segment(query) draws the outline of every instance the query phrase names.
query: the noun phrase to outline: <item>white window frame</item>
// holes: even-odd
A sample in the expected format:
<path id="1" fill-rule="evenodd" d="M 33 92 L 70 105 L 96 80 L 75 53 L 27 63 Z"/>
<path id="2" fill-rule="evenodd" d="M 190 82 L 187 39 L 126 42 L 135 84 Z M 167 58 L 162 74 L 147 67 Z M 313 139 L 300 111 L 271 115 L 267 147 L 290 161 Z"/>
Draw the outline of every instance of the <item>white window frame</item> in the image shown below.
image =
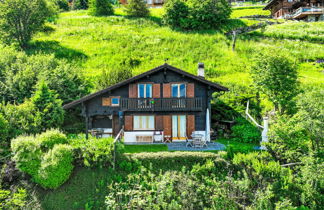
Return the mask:
<path id="1" fill-rule="evenodd" d="M 171 97 L 176 98 L 181 98 L 180 93 L 180 86 L 183 85 L 184 85 L 185 89 L 185 93 L 183 97 L 186 97 L 187 87 L 185 83 L 178 83 L 176 84 L 171 84 Z M 173 94 L 173 86 L 178 86 L 178 92 L 177 97 L 174 97 Z"/>
<path id="2" fill-rule="evenodd" d="M 133 122 L 134 120 L 133 130 L 155 130 L 155 116 L 153 115 L 133 115 L 134 119 Z M 151 127 L 149 126 L 150 118 L 152 118 L 153 122 L 153 127 Z M 144 119 L 146 122 L 146 127 L 142 126 L 145 124 L 141 123 L 143 124 L 140 123 L 143 122 Z M 139 123 L 137 123 L 137 119 L 135 118 L 138 118 Z"/>
<path id="3" fill-rule="evenodd" d="M 118 97 L 111 97 L 111 106 L 117 107 L 120 106 L 120 98 Z M 113 104 L 113 99 L 118 99 L 118 104 Z"/>
<path id="4" fill-rule="evenodd" d="M 141 83 L 139 84 L 138 85 L 138 98 L 140 98 L 140 85 L 144 85 L 144 98 L 152 98 L 153 92 L 153 84 L 149 83 Z M 151 93 L 149 97 L 147 95 L 146 89 L 147 91 L 147 85 L 151 85 L 150 92 Z"/>

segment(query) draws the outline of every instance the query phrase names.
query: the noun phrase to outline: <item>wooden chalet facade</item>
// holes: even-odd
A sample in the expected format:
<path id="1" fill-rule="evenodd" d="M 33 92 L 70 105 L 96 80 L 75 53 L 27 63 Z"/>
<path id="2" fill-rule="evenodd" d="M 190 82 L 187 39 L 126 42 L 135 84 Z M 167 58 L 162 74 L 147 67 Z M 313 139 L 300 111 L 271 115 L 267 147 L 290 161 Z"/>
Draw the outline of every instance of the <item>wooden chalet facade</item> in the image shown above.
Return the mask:
<path id="1" fill-rule="evenodd" d="M 68 109 L 78 105 L 82 105 L 82 115 L 85 119 L 87 136 L 89 131 L 98 130 L 103 130 L 103 136 L 108 135 L 116 136 L 123 126 L 124 130 L 125 143 L 150 142 L 154 141 L 153 136 L 157 133 L 161 134 L 163 138 L 168 137 L 173 141 L 182 141 L 190 137 L 193 132 L 198 133 L 208 139 L 209 131 L 205 130 L 210 127 L 210 102 L 212 98 L 212 93 L 222 91 L 228 91 L 227 88 L 204 79 L 204 64 L 199 64 L 198 71 L 199 75 L 196 76 L 167 64 L 165 64 L 139 75 L 97 92 L 89 95 L 65 105 L 64 108 Z"/>
<path id="2" fill-rule="evenodd" d="M 296 20 L 317 21 L 324 21 L 324 4 L 323 0 L 270 0 L 268 4 L 264 7 L 264 10 L 270 10 L 271 12 L 272 17 L 276 19 L 292 19 Z"/>

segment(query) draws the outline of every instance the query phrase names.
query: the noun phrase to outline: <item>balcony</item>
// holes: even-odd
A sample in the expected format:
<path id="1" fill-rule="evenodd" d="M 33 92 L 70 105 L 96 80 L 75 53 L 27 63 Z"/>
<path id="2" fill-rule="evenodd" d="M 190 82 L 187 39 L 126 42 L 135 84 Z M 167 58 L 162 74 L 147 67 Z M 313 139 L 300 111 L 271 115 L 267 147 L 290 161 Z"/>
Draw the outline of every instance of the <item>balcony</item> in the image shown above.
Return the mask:
<path id="1" fill-rule="evenodd" d="M 202 98 L 121 98 L 120 100 L 120 104 L 121 110 L 126 111 L 202 111 L 203 103 Z"/>
<path id="2" fill-rule="evenodd" d="M 323 14 L 324 12 L 324 8 L 314 7 L 301 7 L 299 8 L 293 12 L 290 16 L 290 18 L 294 19 L 298 19 L 303 18 L 308 15 L 309 15 Z"/>

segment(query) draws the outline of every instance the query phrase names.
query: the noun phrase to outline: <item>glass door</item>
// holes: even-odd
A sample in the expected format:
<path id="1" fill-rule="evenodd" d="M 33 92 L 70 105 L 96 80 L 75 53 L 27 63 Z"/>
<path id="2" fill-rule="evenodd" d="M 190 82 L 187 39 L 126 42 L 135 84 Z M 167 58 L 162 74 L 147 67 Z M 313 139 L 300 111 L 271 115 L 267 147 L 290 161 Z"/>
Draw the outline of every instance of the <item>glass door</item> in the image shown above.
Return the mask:
<path id="1" fill-rule="evenodd" d="M 186 138 L 186 116 L 184 115 L 173 115 L 172 118 L 172 136 L 173 140 L 185 140 Z"/>

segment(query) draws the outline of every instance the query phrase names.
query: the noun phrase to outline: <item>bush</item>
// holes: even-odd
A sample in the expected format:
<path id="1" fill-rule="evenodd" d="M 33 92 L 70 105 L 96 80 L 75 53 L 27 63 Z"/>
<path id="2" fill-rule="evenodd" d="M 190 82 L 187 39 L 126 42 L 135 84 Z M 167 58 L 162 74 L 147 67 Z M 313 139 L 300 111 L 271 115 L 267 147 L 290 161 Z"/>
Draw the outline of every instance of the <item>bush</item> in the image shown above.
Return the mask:
<path id="1" fill-rule="evenodd" d="M 26 173 L 32 176 L 32 180 L 45 188 L 49 188 L 53 189 L 56 188 L 65 182 L 69 177 L 72 171 L 73 167 L 72 163 L 73 157 L 72 146 L 60 143 L 66 142 L 65 135 L 55 130 L 51 130 L 37 136 L 20 136 L 11 141 L 11 148 L 13 152 L 13 159 L 16 163 L 17 168 L 21 171 Z M 42 146 L 44 151 L 40 150 Z"/>
<path id="2" fill-rule="evenodd" d="M 88 0 L 75 0 L 74 3 L 74 9 L 88 9 L 89 5 L 88 7 Z"/>
<path id="3" fill-rule="evenodd" d="M 164 24 L 171 26 L 173 28 L 180 28 L 185 29 L 189 28 L 189 9 L 188 7 L 183 0 L 169 0 L 164 4 L 165 13 L 163 16 L 163 20 Z"/>
<path id="4" fill-rule="evenodd" d="M 114 139 L 112 138 L 99 138 L 91 137 L 88 139 L 84 138 L 86 137 L 79 136 L 78 138 L 74 138 L 70 140 L 70 144 L 73 148 L 75 151 L 76 159 L 82 162 L 82 164 L 86 166 L 91 167 L 100 166 L 98 167 L 111 166 L 113 163 L 113 147 L 114 149 L 113 143 Z"/>
<path id="5" fill-rule="evenodd" d="M 68 143 L 67 138 L 65 135 L 58 130 L 56 129 L 51 129 L 53 130 L 49 130 L 39 135 L 37 138 L 40 142 L 40 145 L 43 151 L 47 151 L 51 149 L 57 144 L 66 144 Z"/>
<path id="6" fill-rule="evenodd" d="M 49 2 L 45 0 L 3 0 L 0 4 L 0 36 L 6 43 L 11 44 L 14 40 L 14 42 L 18 43 L 21 48 L 26 48 L 28 43 L 32 38 L 33 35 L 41 30 L 46 20 L 54 15 L 55 13 Z"/>
<path id="7" fill-rule="evenodd" d="M 128 4 L 125 6 L 125 10 L 126 14 L 130 16 L 141 17 L 145 17 L 149 15 L 149 11 L 146 5 L 146 2 L 142 0 L 128 0 Z"/>
<path id="8" fill-rule="evenodd" d="M 56 3 L 58 7 L 61 11 L 68 11 L 69 9 L 68 1 L 66 0 L 56 0 Z"/>
<path id="9" fill-rule="evenodd" d="M 205 29 L 220 28 L 230 16 L 231 12 L 231 8 L 227 0 L 188 0 L 187 3 L 189 5 L 190 11 L 190 27 L 193 29 Z"/>
<path id="10" fill-rule="evenodd" d="M 6 190 L 1 189 L 1 185 L 0 187 L 0 209 L 23 209 L 23 208 L 26 204 L 27 193 L 25 189 L 20 189 L 12 191 Z"/>
<path id="11" fill-rule="evenodd" d="M 5 145 L 2 144 L 6 143 L 8 137 L 9 131 L 9 124 L 8 122 L 0 112 L 0 145 L 1 147 Z"/>
<path id="12" fill-rule="evenodd" d="M 174 28 L 191 29 L 195 30 L 220 28 L 223 23 L 228 19 L 231 13 L 231 8 L 226 0 L 190 0 L 186 1 L 178 0 L 169 0 L 165 5 L 165 14 L 163 17 L 163 22 L 168 25 Z"/>
<path id="13" fill-rule="evenodd" d="M 42 152 L 40 148 L 40 142 L 35 139 L 34 136 L 20 136 L 15 139 L 11 141 L 11 148 L 12 150 L 14 155 L 12 159 L 16 162 L 16 165 L 19 170 L 28 174 L 32 176 L 36 176 L 41 165 Z"/>
<path id="14" fill-rule="evenodd" d="M 97 16 L 106 16 L 113 15 L 114 11 L 111 3 L 110 0 L 89 0 L 89 11 L 90 15 Z"/>
<path id="15" fill-rule="evenodd" d="M 199 163 L 204 164 L 208 158 L 209 159 L 214 160 L 221 157 L 219 154 L 210 153 L 206 152 L 207 153 L 187 152 L 157 152 L 155 153 L 141 153 L 127 154 L 125 157 L 126 159 L 136 165 L 141 165 L 147 168 L 153 167 L 152 169 L 157 171 L 161 170 L 165 171 L 170 170 L 180 170 L 185 167 L 190 170 L 194 165 Z"/>
<path id="16" fill-rule="evenodd" d="M 45 188 L 55 189 L 61 185 L 66 181 L 67 181 L 71 174 L 73 167 L 72 160 L 73 162 L 73 156 L 72 147 L 66 145 L 58 144 L 53 147 L 49 152 L 45 154 L 41 162 L 41 166 L 37 175 L 34 180 L 38 183 Z"/>
<path id="17" fill-rule="evenodd" d="M 241 117 L 240 117 L 236 119 L 236 124 L 231 128 L 232 132 L 232 137 L 236 140 L 240 142 L 247 143 L 256 143 L 260 142 L 261 138 L 261 134 L 258 128 L 245 119 Z"/>

